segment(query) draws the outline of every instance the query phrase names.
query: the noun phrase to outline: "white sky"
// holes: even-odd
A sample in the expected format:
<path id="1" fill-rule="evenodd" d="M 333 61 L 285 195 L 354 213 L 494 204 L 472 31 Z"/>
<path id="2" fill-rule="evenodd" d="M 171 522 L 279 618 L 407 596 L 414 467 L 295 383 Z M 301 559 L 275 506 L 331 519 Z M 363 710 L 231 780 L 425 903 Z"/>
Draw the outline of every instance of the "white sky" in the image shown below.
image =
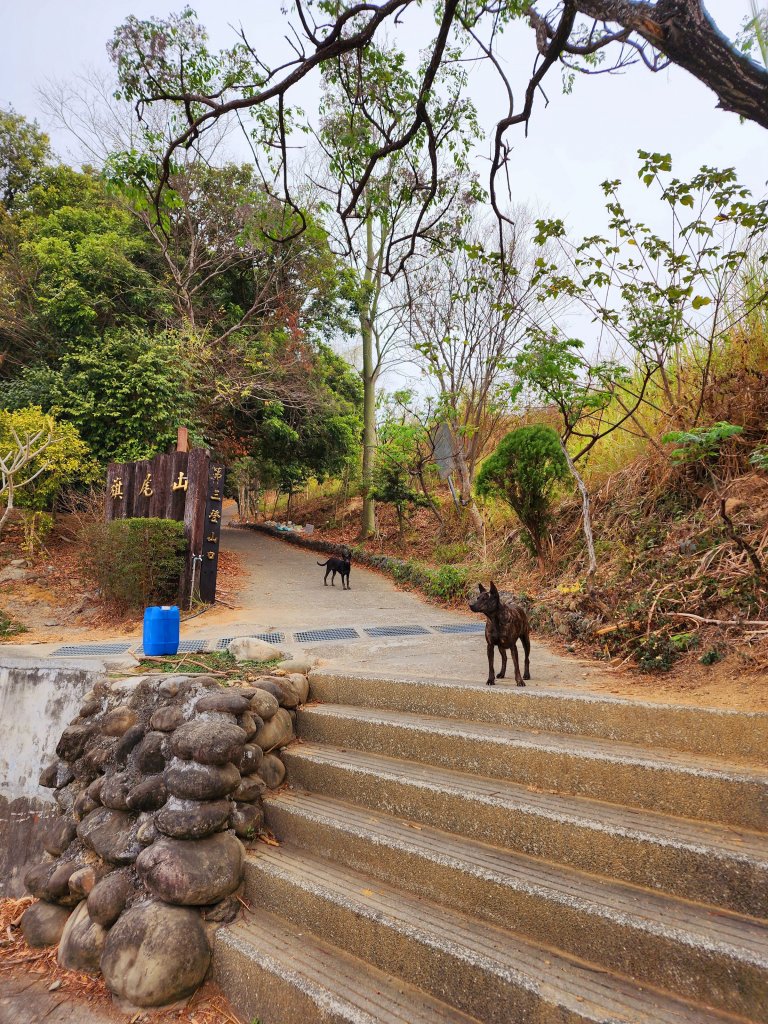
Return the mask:
<path id="1" fill-rule="evenodd" d="M 572 96 L 561 94 L 559 69 L 553 69 L 546 83 L 549 107 L 538 100 L 527 139 L 520 129 L 509 134 L 514 147 L 510 167 L 514 203 L 528 204 L 536 211 L 563 218 L 576 235 L 603 231 L 605 222 L 600 181 L 620 178 L 628 184 L 624 194 L 629 214 L 655 224 L 661 204 L 637 181 L 637 149 L 672 153 L 675 172 L 683 178 L 703 165 L 735 166 L 741 180 L 758 196 L 766 194 L 768 132 L 715 108 L 715 95 L 683 71 L 673 67 L 655 76 L 640 66 L 618 76 L 578 77 Z M 127 15 L 164 16 L 183 7 L 182 0 L 4 0 L 0 44 L 0 101 L 49 128 L 41 111 L 38 91 L 48 77 L 65 80 L 92 65 L 107 71 L 106 40 Z M 280 10 L 287 0 L 192 0 L 201 22 L 208 27 L 214 49 L 232 44 L 234 26 L 243 25 L 252 44 L 274 65 L 290 55 L 284 36 L 287 22 Z M 520 101 L 535 54 L 531 30 L 521 23 L 507 33 L 501 52 Z M 489 141 L 497 117 L 505 114 L 503 93 L 485 61 L 472 71 L 471 91 Z M 390 39 L 412 55 L 430 39 L 431 25 L 425 12 L 414 12 Z M 733 38 L 749 8 L 749 0 L 710 0 L 708 8 L 722 30 Z M 309 112 L 317 101 L 317 78 L 304 84 L 296 98 Z M 490 142 L 486 141 L 477 157 L 480 174 L 485 178 Z M 53 132 L 54 146 L 64 157 L 71 142 Z M 245 148 L 238 156 L 247 159 Z"/>
<path id="2" fill-rule="evenodd" d="M 636 183 L 637 148 L 672 153 L 676 172 L 684 176 L 704 164 L 736 167 L 740 177 L 758 195 L 764 194 L 768 175 L 768 133 L 753 124 L 741 124 L 735 115 L 716 110 L 714 95 L 683 71 L 673 68 L 654 76 L 640 66 L 620 75 L 578 79 L 572 96 L 561 94 L 558 70 L 551 71 L 546 87 L 550 102 L 546 110 L 539 99 L 527 140 L 520 130 L 510 136 L 515 147 L 510 166 L 514 200 L 564 218 L 579 233 L 593 232 L 602 226 L 600 182 L 610 177 Z M 115 26 L 131 13 L 141 17 L 162 16 L 183 6 L 183 0 L 29 0 L 25 3 L 4 1 L 0 42 L 0 105 L 12 104 L 17 111 L 46 125 L 36 93 L 48 76 L 65 80 L 90 64 L 107 69 L 105 44 Z M 195 0 L 194 5 L 216 48 L 227 45 L 233 38 L 232 26 L 242 23 L 253 43 L 273 61 L 288 52 L 284 37 L 286 21 L 280 10 L 286 0 Z M 522 24 L 509 34 L 501 51 L 521 97 L 534 54 L 531 30 Z M 490 69 L 481 66 L 472 75 L 472 94 L 489 136 L 497 116 L 503 113 L 503 99 Z M 749 8 L 748 0 L 709 0 L 709 10 L 724 32 L 733 36 Z M 408 18 L 394 39 L 409 52 L 426 42 L 425 18 L 417 13 Z M 643 188 L 635 183 L 632 210 L 640 217 L 654 205 Z M 301 102 L 310 111 L 315 97 L 315 82 L 302 88 Z M 54 143 L 65 156 L 68 141 L 54 134 Z"/>

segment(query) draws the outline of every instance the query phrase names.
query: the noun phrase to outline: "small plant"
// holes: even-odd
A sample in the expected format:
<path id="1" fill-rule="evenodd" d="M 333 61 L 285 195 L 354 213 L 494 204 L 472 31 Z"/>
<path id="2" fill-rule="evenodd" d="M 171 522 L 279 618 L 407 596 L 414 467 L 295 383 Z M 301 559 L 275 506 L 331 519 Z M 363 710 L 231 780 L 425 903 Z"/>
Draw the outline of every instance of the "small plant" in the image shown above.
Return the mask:
<path id="1" fill-rule="evenodd" d="M 680 446 L 671 452 L 670 457 L 674 463 L 688 463 L 703 462 L 717 458 L 721 445 L 732 437 L 743 433 L 743 427 L 725 422 L 719 422 L 708 428 L 697 428 L 686 431 L 675 431 L 665 434 L 661 440 L 665 443 L 673 443 Z"/>
<path id="2" fill-rule="evenodd" d="M 138 609 L 157 603 L 171 603 L 178 599 L 181 573 L 183 569 L 186 546 L 183 523 L 177 521 L 148 518 L 139 518 L 87 525 L 81 532 L 84 553 L 82 557 L 83 571 L 101 591 L 105 598 L 119 610 Z"/>
<path id="3" fill-rule="evenodd" d="M 636 649 L 636 654 L 641 671 L 650 672 L 668 671 L 680 657 L 684 653 L 698 645 L 699 641 L 695 633 L 685 632 L 670 636 L 664 635 L 652 635 L 641 642 Z"/>
<path id="4" fill-rule="evenodd" d="M 7 638 L 27 631 L 26 627 L 7 616 L 4 612 L 0 611 L 0 639 Z"/>
<path id="5" fill-rule="evenodd" d="M 699 658 L 699 662 L 703 665 L 710 666 L 722 660 L 723 654 L 715 648 L 710 648 Z"/>
<path id="6" fill-rule="evenodd" d="M 764 444 L 756 447 L 750 455 L 749 461 L 752 466 L 760 470 L 768 472 L 768 444 Z"/>
<path id="7" fill-rule="evenodd" d="M 637 646 L 636 655 L 640 669 L 648 673 L 669 671 L 674 663 L 678 660 L 680 652 L 668 636 L 661 635 L 648 637 Z"/>
<path id="8" fill-rule="evenodd" d="M 44 546 L 44 542 L 54 526 L 54 517 L 49 513 L 25 509 L 21 511 L 21 519 L 24 535 L 22 546 L 28 557 L 33 558 L 39 549 Z"/>
<path id="9" fill-rule="evenodd" d="M 433 552 L 433 557 L 436 562 L 447 564 L 454 564 L 462 561 L 470 551 L 469 545 L 465 542 L 455 542 L 436 545 Z"/>

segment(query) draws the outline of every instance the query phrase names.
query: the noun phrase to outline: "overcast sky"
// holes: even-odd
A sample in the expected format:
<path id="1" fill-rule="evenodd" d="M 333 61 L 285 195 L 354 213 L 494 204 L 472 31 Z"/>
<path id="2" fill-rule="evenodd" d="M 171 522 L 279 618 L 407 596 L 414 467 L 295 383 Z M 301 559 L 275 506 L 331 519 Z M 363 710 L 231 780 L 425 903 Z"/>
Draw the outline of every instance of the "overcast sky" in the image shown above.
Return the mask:
<path id="1" fill-rule="evenodd" d="M 565 218 L 576 231 L 593 232 L 602 225 L 600 182 L 610 177 L 634 183 L 632 209 L 640 215 L 651 214 L 651 201 L 636 181 L 637 149 L 670 152 L 681 176 L 695 171 L 702 164 L 736 167 L 741 179 L 759 195 L 766 193 L 768 132 L 752 124 L 741 124 L 736 116 L 715 109 L 715 96 L 683 71 L 673 68 L 654 76 L 643 68 L 634 68 L 622 75 L 578 79 L 572 96 L 561 94 L 557 71 L 547 80 L 548 108 L 539 100 L 527 140 L 520 131 L 510 136 L 515 146 L 510 166 L 514 200 Z M 113 29 L 130 13 L 140 17 L 163 16 L 184 6 L 180 0 L 34 0 L 24 3 L 5 3 L 0 49 L 0 102 L 46 126 L 37 91 L 48 77 L 67 79 L 90 65 L 108 69 L 105 45 Z M 283 37 L 287 23 L 280 10 L 286 0 L 198 0 L 193 4 L 217 48 L 233 41 L 233 27 L 242 24 L 252 41 L 274 62 L 288 51 Z M 501 52 L 520 96 L 534 57 L 531 31 L 521 24 L 505 41 Z M 489 137 L 495 118 L 504 112 L 497 80 L 483 65 L 472 73 L 472 94 Z M 710 0 L 708 9 L 723 30 L 733 36 L 748 10 L 748 0 Z M 396 41 L 411 51 L 426 41 L 424 15 L 415 14 L 405 22 Z M 313 81 L 302 90 L 301 102 L 310 110 L 317 91 Z M 64 156 L 68 142 L 57 134 L 53 142 Z M 486 166 L 487 142 L 477 159 L 481 174 Z"/>

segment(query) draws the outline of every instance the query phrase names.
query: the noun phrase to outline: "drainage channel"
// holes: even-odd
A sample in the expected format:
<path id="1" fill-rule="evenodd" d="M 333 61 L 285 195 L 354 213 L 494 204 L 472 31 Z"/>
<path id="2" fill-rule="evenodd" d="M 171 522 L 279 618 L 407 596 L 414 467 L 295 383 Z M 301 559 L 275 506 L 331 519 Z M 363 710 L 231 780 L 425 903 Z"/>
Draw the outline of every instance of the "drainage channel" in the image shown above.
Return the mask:
<path id="1" fill-rule="evenodd" d="M 360 640 L 367 637 L 376 638 L 410 637 L 429 636 L 435 634 L 484 634 L 485 626 L 483 622 L 469 623 L 440 624 L 428 627 L 419 624 L 361 627 L 348 626 L 294 630 L 292 634 L 284 631 L 272 631 L 238 635 L 261 640 L 277 645 L 292 641 L 301 644 Z M 48 657 L 95 657 L 123 654 L 131 650 L 139 657 L 143 656 L 143 646 L 134 642 L 108 642 L 76 645 L 72 644 L 63 646 L 49 653 Z M 179 643 L 178 653 L 197 653 L 224 650 L 235 637 L 230 636 L 211 640 L 184 640 Z"/>

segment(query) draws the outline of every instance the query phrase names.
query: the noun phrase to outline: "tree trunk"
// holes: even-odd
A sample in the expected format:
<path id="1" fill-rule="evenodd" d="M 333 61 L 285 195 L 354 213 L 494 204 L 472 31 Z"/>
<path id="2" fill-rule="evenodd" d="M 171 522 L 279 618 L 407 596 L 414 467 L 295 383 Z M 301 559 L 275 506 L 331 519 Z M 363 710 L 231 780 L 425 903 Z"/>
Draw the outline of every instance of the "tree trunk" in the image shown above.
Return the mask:
<path id="1" fill-rule="evenodd" d="M 471 488 L 471 478 L 465 454 L 461 445 L 456 445 L 457 449 L 455 453 L 455 462 L 459 473 L 460 485 L 460 499 L 462 506 L 467 508 L 471 517 L 479 540 L 484 542 L 484 522 L 477 506 L 472 497 Z"/>
<path id="2" fill-rule="evenodd" d="M 13 508 L 13 489 L 9 486 L 7 497 L 7 502 L 6 507 L 0 518 L 0 535 L 1 537 L 4 526 L 10 515 Z"/>
<path id="3" fill-rule="evenodd" d="M 592 575 L 596 571 L 597 566 L 591 522 L 590 501 L 587 489 L 572 459 L 562 438 L 560 438 L 560 444 L 570 471 L 574 478 L 581 493 L 582 499 L 583 529 L 587 545 L 589 560 L 589 566 L 588 575 Z"/>
<path id="4" fill-rule="evenodd" d="M 362 375 L 364 394 L 363 423 L 363 447 L 362 480 L 363 503 L 361 519 L 360 539 L 364 540 L 375 532 L 375 503 L 372 496 L 374 464 L 376 447 L 376 422 L 375 415 L 377 370 L 375 366 L 373 327 L 371 319 L 371 298 L 369 291 L 373 276 L 375 255 L 374 251 L 372 219 L 369 214 L 366 223 L 366 269 L 364 280 L 366 291 L 360 315 L 361 336 L 363 353 L 363 364 Z"/>

